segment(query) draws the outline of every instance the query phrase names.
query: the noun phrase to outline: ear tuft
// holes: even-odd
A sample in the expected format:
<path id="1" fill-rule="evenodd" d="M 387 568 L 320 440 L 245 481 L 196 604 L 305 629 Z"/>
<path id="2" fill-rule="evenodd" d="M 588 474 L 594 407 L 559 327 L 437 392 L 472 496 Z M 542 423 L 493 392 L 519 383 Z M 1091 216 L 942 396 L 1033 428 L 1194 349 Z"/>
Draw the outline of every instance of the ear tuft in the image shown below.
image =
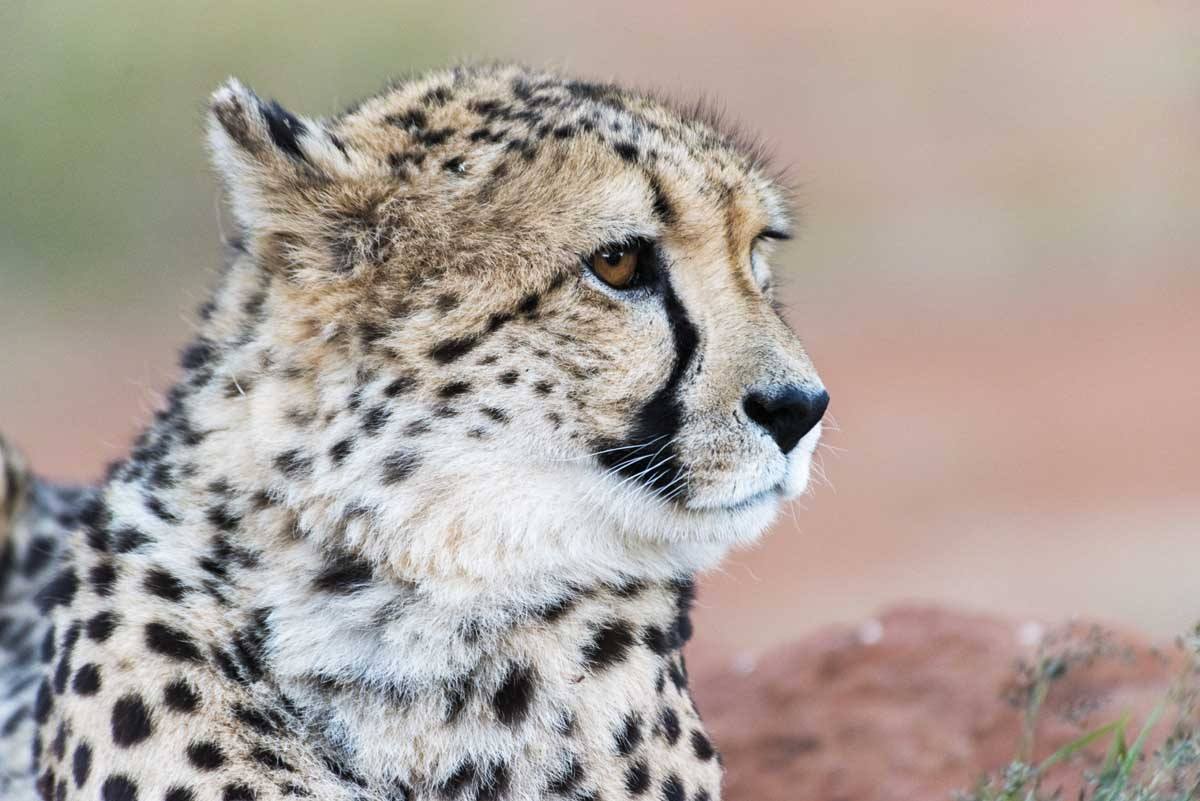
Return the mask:
<path id="1" fill-rule="evenodd" d="M 276 102 L 265 102 L 238 80 L 231 78 L 213 93 L 210 102 L 208 139 L 214 162 L 228 190 L 230 203 L 235 216 L 244 229 L 254 231 L 270 227 L 265 212 L 275 204 L 270 201 L 293 193 L 298 185 L 325 180 L 327 159 L 323 157 L 327 147 L 312 147 L 314 141 L 325 137 L 320 124 L 308 122 L 289 112 Z"/>
<path id="2" fill-rule="evenodd" d="M 313 167 L 313 161 L 308 150 L 325 134 L 319 125 L 307 122 L 285 109 L 276 101 L 264 102 L 251 90 L 232 77 L 213 94 L 210 103 L 210 142 L 218 155 L 231 144 L 266 165 L 273 161 L 294 160 L 294 166 Z"/>

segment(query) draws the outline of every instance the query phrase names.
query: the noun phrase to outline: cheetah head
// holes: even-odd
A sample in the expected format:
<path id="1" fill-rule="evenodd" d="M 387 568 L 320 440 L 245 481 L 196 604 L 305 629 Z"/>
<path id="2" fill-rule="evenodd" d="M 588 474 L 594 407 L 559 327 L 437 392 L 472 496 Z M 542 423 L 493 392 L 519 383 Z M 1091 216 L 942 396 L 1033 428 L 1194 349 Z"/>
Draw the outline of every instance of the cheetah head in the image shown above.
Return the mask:
<path id="1" fill-rule="evenodd" d="M 361 522 L 347 528 L 352 545 L 403 571 L 446 569 L 481 575 L 505 566 L 514 571 L 670 571 L 709 564 L 730 546 L 759 536 L 784 500 L 804 491 L 828 396 L 802 346 L 773 306 L 769 252 L 790 230 L 783 194 L 752 155 L 702 120 L 649 97 L 510 66 L 444 72 L 398 86 L 333 119 L 301 119 L 231 80 L 211 100 L 210 143 L 244 242 L 223 288 L 211 335 L 250 344 L 225 367 L 237 379 L 259 373 L 253 393 L 229 394 L 253 432 L 236 443 L 278 493 L 313 513 Z"/>

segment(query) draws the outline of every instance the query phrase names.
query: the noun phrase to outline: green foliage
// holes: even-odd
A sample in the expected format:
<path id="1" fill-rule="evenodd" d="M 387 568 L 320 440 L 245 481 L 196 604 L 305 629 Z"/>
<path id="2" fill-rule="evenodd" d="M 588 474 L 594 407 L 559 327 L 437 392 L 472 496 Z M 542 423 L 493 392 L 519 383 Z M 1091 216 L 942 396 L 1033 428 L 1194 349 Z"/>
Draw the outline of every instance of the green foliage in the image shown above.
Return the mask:
<path id="1" fill-rule="evenodd" d="M 298 112 L 316 117 L 336 113 L 355 100 L 383 89 L 387 80 L 455 61 L 457 53 L 471 53 L 471 41 L 486 31 L 504 34 L 502 9 L 468 11 L 455 0 L 351 0 L 341 3 L 296 1 L 158 3 L 151 0 L 124 0 L 120 3 L 67 0 L 7 0 L 0 5 L 0 148 L 4 191 L 0 192 L 0 286 L 9 302 L 34 289 L 45 295 L 24 304 L 57 307 L 74 294 L 95 302 L 94 293 L 103 293 L 117 306 L 153 307 L 155 294 L 178 300 L 179 281 L 200 287 L 209 282 L 204 268 L 217 266 L 217 191 L 209 172 L 203 142 L 203 110 L 209 93 L 231 74 Z"/>
<path id="2" fill-rule="evenodd" d="M 1078 801 L 1189 801 L 1200 797 L 1200 681 L 1200 627 L 1178 645 L 1185 650 L 1187 665 L 1173 687 L 1135 731 L 1128 715 L 1086 732 L 1037 764 L 1032 762 L 1037 723 L 1052 687 L 1071 671 L 1101 659 L 1122 656 L 1099 630 L 1093 629 L 1081 645 L 1071 639 L 1048 638 L 1032 661 L 1019 667 L 1020 681 L 1012 699 L 1022 707 L 1024 726 L 1016 758 L 997 775 L 985 777 L 972 791 L 958 794 L 955 801 L 1060 801 L 1059 789 L 1045 787 L 1048 770 L 1062 764 L 1077 765 L 1084 784 Z M 1169 735 L 1159 748 L 1148 752 L 1150 735 L 1169 713 L 1175 718 Z M 1093 746 L 1107 745 L 1104 758 L 1097 763 Z"/>

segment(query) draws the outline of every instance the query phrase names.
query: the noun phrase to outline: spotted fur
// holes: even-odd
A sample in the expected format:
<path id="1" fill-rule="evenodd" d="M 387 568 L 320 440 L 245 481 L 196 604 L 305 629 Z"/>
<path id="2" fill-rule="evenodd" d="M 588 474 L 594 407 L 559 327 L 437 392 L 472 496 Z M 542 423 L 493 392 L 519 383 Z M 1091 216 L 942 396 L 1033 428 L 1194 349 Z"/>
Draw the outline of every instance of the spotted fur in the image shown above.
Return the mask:
<path id="1" fill-rule="evenodd" d="M 0 442 L 0 599 L 0 796 L 18 801 L 263 801 L 295 797 L 402 801 L 532 799 L 710 801 L 720 798 L 720 762 L 690 697 L 682 649 L 691 634 L 692 576 L 765 529 L 782 499 L 803 490 L 824 401 L 799 424 L 792 397 L 822 392 L 808 359 L 772 306 L 766 249 L 788 226 L 782 195 L 753 155 L 693 113 L 614 87 L 506 66 L 446 71 L 398 85 L 331 120 L 302 119 L 231 80 L 212 97 L 208 139 L 239 229 L 226 270 L 181 361 L 182 374 L 149 426 L 99 490 L 61 490 L 29 479 L 13 453 Z M 646 241 L 654 280 L 640 290 L 613 290 L 587 270 L 586 256 L 606 244 Z"/>

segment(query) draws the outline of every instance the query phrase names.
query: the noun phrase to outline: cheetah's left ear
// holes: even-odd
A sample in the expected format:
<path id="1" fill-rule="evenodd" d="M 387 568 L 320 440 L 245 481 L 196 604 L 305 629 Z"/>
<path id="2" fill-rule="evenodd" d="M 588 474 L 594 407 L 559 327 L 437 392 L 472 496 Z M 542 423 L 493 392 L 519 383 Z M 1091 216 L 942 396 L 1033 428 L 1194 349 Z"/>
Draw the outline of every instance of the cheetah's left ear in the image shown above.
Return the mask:
<path id="1" fill-rule="evenodd" d="M 239 224 L 249 231 L 260 231 L 271 226 L 271 218 L 291 206 L 298 189 L 345 175 L 352 161 L 343 144 L 318 122 L 296 116 L 273 101 L 267 102 L 232 77 L 212 95 L 209 108 L 208 138 L 215 165 L 227 185 L 233 212 Z"/>

